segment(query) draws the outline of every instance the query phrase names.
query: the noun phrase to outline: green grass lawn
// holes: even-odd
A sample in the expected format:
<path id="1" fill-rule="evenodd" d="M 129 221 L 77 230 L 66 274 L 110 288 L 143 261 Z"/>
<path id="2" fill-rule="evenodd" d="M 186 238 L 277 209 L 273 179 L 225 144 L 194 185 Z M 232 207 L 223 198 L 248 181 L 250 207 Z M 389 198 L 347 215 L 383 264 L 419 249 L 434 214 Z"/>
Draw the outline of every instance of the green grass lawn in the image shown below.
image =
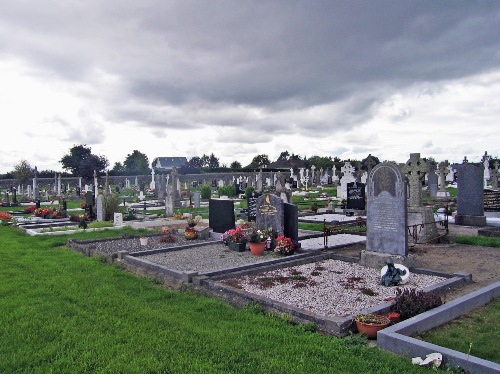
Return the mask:
<path id="1" fill-rule="evenodd" d="M 98 258 L 87 258 L 66 248 L 67 236 L 29 237 L 17 228 L 0 226 L 0 373 L 88 372 L 117 373 L 375 373 L 416 373 L 429 371 L 411 365 L 410 358 L 397 356 L 379 349 L 353 343 L 352 339 L 341 339 L 312 332 L 303 325 L 293 325 L 285 318 L 260 313 L 258 308 L 236 309 L 219 300 L 199 295 L 191 291 L 177 291 L 165 289 L 154 279 L 138 277 L 124 271 L 117 266 L 104 263 Z M 102 232 L 78 234 L 78 238 L 99 237 Z"/>
<path id="2" fill-rule="evenodd" d="M 455 350 L 491 361 L 500 363 L 500 326 L 498 322 L 500 319 L 500 299 L 496 299 L 485 306 L 477 309 L 468 314 L 449 323 L 427 332 L 420 335 L 419 338 L 426 341 L 437 345 Z"/>
<path id="3" fill-rule="evenodd" d="M 492 247 L 500 248 L 500 238 L 496 237 L 474 236 L 458 236 L 454 239 L 456 243 L 471 245 L 479 246 Z"/>

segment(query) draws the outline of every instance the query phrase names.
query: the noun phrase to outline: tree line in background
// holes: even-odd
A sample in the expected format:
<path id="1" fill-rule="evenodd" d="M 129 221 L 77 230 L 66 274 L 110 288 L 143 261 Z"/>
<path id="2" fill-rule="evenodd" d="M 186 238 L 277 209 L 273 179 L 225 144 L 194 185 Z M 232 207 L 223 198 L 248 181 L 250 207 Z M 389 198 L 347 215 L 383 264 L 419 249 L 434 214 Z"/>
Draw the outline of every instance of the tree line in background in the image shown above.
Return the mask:
<path id="1" fill-rule="evenodd" d="M 90 146 L 84 145 L 74 145 L 60 160 L 62 168 L 67 171 L 60 174 L 64 177 L 77 176 L 89 180 L 93 179 L 94 169 L 100 176 L 108 170 L 109 176 L 149 175 L 153 166 L 145 154 L 137 150 L 127 155 L 123 163 L 117 161 L 111 170 L 109 167 L 109 161 L 105 156 L 92 154 Z M 229 166 L 220 163 L 219 158 L 212 154 L 208 155 L 204 154 L 200 157 L 196 156 L 189 159 L 187 163 L 178 170 L 180 174 L 198 174 L 211 172 L 251 171 L 266 167 L 272 163 L 266 153 L 255 156 L 250 164 L 244 167 L 237 161 L 233 161 Z M 318 169 L 336 168 L 337 170 L 347 162 L 351 163 L 356 169 L 367 170 L 365 163 L 366 158 L 360 161 L 350 159 L 342 160 L 338 157 L 312 156 L 308 158 L 290 153 L 286 150 L 281 153 L 276 161 L 301 161 L 306 169 L 313 165 Z M 30 183 L 34 175 L 34 167 L 25 160 L 20 160 L 11 172 L 0 174 L 0 179 L 16 179 L 22 184 Z M 56 172 L 52 170 L 38 171 L 38 177 L 43 178 L 53 177 Z M 495 161 L 500 161 L 498 157 L 489 156 L 490 168 L 494 168 Z M 376 163 L 380 162 L 377 157 L 372 156 Z M 436 163 L 435 159 L 429 158 L 429 161 Z"/>

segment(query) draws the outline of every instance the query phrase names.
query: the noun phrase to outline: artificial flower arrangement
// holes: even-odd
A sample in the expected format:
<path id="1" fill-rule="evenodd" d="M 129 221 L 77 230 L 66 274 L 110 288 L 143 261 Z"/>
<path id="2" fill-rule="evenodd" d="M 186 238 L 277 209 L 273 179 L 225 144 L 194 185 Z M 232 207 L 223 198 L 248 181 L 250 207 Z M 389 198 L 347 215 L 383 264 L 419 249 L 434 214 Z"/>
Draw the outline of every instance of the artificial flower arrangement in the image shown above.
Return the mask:
<path id="1" fill-rule="evenodd" d="M 237 227 L 236 229 L 232 229 L 227 231 L 221 235 L 221 239 L 226 245 L 229 243 L 245 243 L 247 239 L 247 235 L 246 234 L 241 227 Z"/>
<path id="2" fill-rule="evenodd" d="M 248 241 L 251 243 L 261 243 L 267 240 L 267 235 L 265 231 L 257 230 L 254 229 L 248 236 Z"/>
<path id="3" fill-rule="evenodd" d="M 12 215 L 11 214 L 6 212 L 0 211 L 0 223 L 4 225 L 5 225 L 12 219 Z"/>
<path id="4" fill-rule="evenodd" d="M 67 217 L 66 216 L 66 214 L 58 211 L 56 209 L 46 208 L 38 208 L 33 212 L 36 217 L 40 217 L 48 219 L 53 219 L 57 218 L 58 219 Z"/>
<path id="5" fill-rule="evenodd" d="M 277 237 L 277 244 L 274 250 L 274 252 L 284 255 L 289 255 L 294 253 L 297 246 L 297 244 L 290 238 L 286 237 L 283 235 Z"/>
<path id="6" fill-rule="evenodd" d="M 197 225 L 202 217 L 198 216 L 194 218 L 192 217 L 188 217 L 186 220 L 187 223 L 189 227 L 193 227 Z"/>

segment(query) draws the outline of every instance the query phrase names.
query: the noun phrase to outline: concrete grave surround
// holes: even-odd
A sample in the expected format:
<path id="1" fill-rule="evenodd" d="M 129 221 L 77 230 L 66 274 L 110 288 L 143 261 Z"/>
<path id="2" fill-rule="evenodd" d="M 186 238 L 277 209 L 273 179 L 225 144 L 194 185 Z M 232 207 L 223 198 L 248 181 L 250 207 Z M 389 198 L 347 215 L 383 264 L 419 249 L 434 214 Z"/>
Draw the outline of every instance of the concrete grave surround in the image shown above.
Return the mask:
<path id="1" fill-rule="evenodd" d="M 362 251 L 360 265 L 378 267 L 385 264 L 393 256 L 396 262 L 405 264 L 404 259 L 408 256 L 406 226 L 407 219 L 406 210 L 406 186 L 402 174 L 397 165 L 390 163 L 381 163 L 372 169 L 368 181 L 367 222 L 367 234 L 366 251 Z"/>
<path id="2" fill-rule="evenodd" d="M 257 229 L 266 230 L 272 227 L 280 235 L 284 235 L 284 215 L 283 202 L 281 198 L 275 195 L 271 194 L 264 194 L 257 199 L 256 208 L 256 223 Z"/>
<path id="3" fill-rule="evenodd" d="M 486 218 L 484 214 L 484 199 L 483 176 L 483 166 L 482 164 L 478 166 L 466 163 L 457 166 L 458 172 L 457 210 L 457 215 L 454 222 L 458 225 L 485 226 L 486 224 Z"/>

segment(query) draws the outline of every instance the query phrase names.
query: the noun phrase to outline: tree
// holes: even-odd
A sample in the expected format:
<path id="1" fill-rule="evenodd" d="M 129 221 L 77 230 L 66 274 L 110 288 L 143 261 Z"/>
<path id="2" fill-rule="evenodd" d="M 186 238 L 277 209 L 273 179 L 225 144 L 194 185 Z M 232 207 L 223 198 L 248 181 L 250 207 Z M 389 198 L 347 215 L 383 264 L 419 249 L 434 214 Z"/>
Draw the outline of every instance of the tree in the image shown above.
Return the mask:
<path id="1" fill-rule="evenodd" d="M 280 154 L 277 160 L 278 161 L 288 160 L 290 156 L 289 152 L 286 150 Z"/>
<path id="2" fill-rule="evenodd" d="M 211 170 L 218 168 L 219 168 L 219 159 L 212 153 L 209 157 L 208 168 Z"/>
<path id="3" fill-rule="evenodd" d="M 261 166 L 270 164 L 270 163 L 268 155 L 262 154 L 254 157 L 251 164 L 254 166 L 259 167 Z"/>
<path id="4" fill-rule="evenodd" d="M 237 161 L 233 161 L 230 165 L 230 168 L 233 169 L 241 169 L 242 167 L 241 163 Z"/>
<path id="5" fill-rule="evenodd" d="M 312 156 L 308 159 L 306 163 L 307 167 L 314 165 L 318 171 L 322 168 L 325 170 L 329 167 L 332 168 L 334 164 L 334 163 L 331 157 Z"/>
<path id="6" fill-rule="evenodd" d="M 120 175 L 124 174 L 125 170 L 125 169 L 122 163 L 116 161 L 112 169 L 110 174 L 115 175 Z"/>
<path id="7" fill-rule="evenodd" d="M 146 175 L 151 173 L 151 169 L 149 167 L 149 162 L 148 158 L 145 154 L 138 151 L 139 150 L 133 150 L 132 154 L 128 154 L 124 162 L 124 168 L 126 172 L 132 175 Z"/>
<path id="8" fill-rule="evenodd" d="M 18 180 L 20 184 L 27 184 L 34 176 L 34 170 L 28 162 L 28 161 L 24 160 L 20 160 L 16 165 L 15 163 L 13 174 L 14 178 Z"/>
<path id="9" fill-rule="evenodd" d="M 99 173 L 103 172 L 108 167 L 109 163 L 106 157 L 101 155 L 93 155 L 91 152 L 91 148 L 84 145 L 74 145 L 69 151 L 69 153 L 62 157 L 60 161 L 64 169 L 69 170 L 75 176 L 80 176 L 88 180 L 92 179 L 95 170 Z"/>

